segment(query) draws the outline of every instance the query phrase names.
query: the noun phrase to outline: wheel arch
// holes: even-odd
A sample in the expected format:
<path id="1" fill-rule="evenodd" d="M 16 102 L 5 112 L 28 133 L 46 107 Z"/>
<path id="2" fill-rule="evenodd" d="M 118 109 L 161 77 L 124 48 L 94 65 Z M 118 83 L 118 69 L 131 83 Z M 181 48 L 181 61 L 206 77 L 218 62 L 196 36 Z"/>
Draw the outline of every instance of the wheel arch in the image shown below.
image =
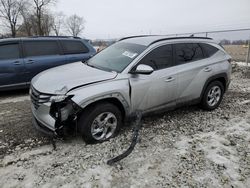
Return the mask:
<path id="1" fill-rule="evenodd" d="M 118 108 L 121 112 L 123 117 L 123 119 L 128 116 L 129 112 L 129 106 L 127 102 L 120 94 L 116 93 L 114 94 L 108 95 L 96 98 L 88 101 L 81 105 L 82 111 L 85 111 L 91 107 L 95 105 L 97 105 L 101 103 L 106 102 L 110 103 L 118 107 Z"/>
<path id="2" fill-rule="evenodd" d="M 202 98 L 202 95 L 203 97 L 205 91 L 209 84 L 213 82 L 214 81 L 219 81 L 223 84 L 224 88 L 224 90 L 225 92 L 227 88 L 228 78 L 226 73 L 219 73 L 221 74 L 217 74 L 209 78 L 208 78 L 203 87 L 200 98 Z"/>

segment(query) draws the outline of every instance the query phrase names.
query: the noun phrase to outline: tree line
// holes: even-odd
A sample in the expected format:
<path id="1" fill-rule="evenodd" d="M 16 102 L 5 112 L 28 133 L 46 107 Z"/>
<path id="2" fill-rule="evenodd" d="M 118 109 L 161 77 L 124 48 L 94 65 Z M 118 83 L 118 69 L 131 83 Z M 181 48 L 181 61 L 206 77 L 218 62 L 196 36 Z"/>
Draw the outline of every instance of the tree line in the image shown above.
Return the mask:
<path id="1" fill-rule="evenodd" d="M 248 44 L 248 40 L 235 40 L 231 41 L 231 40 L 224 39 L 220 41 L 220 44 L 223 45 L 247 45 Z"/>
<path id="2" fill-rule="evenodd" d="M 0 0 L 0 22 L 2 26 L 1 28 L 5 28 L 6 32 L 1 37 L 11 37 L 34 36 L 42 36 L 57 35 L 55 36 L 64 35 L 69 35 L 77 37 L 81 34 L 85 27 L 85 22 L 84 18 L 79 16 L 75 14 L 67 17 L 61 12 L 52 12 L 50 9 L 51 6 L 55 6 L 58 0 Z"/>

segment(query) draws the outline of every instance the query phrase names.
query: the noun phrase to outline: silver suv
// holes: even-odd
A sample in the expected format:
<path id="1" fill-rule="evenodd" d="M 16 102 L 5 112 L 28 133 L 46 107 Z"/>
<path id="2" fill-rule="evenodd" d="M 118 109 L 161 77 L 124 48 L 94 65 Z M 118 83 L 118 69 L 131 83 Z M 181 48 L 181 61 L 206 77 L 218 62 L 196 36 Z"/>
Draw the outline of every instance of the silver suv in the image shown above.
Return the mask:
<path id="1" fill-rule="evenodd" d="M 228 87 L 230 80 L 231 70 L 230 57 L 221 46 L 211 39 L 207 38 L 190 37 L 168 38 L 161 36 L 141 36 L 124 38 L 97 54 L 86 62 L 79 62 L 50 69 L 39 74 L 32 81 L 30 93 L 32 101 L 32 109 L 34 124 L 38 129 L 49 134 L 62 134 L 68 129 L 75 130 L 79 132 L 87 143 L 94 143 L 104 141 L 116 135 L 122 126 L 125 119 L 134 115 L 136 111 L 141 111 L 144 115 L 156 111 L 173 109 L 180 106 L 188 104 L 199 104 L 203 109 L 212 110 L 218 107 L 221 102 L 224 93 Z"/>

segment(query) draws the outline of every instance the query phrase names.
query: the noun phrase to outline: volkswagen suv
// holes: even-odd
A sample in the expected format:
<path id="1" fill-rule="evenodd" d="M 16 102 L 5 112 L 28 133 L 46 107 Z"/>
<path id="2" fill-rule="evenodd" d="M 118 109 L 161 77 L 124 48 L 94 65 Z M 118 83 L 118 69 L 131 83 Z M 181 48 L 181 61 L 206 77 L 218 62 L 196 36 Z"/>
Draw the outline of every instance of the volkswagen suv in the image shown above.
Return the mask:
<path id="1" fill-rule="evenodd" d="M 220 105 L 223 95 L 229 86 L 231 71 L 230 57 L 223 48 L 210 38 L 192 37 L 186 37 L 170 38 L 162 36 L 139 36 L 124 38 L 99 53 L 87 61 L 74 63 L 70 65 L 66 65 L 51 69 L 41 73 L 35 77 L 32 81 L 30 92 L 32 103 L 33 122 L 36 128 L 48 134 L 62 134 L 65 129 L 73 129 L 78 131 L 87 143 L 93 143 L 105 141 L 117 134 L 125 119 L 140 111 L 143 115 L 158 111 L 174 109 L 185 104 L 200 104 L 201 107 L 207 110 L 214 110 Z"/>

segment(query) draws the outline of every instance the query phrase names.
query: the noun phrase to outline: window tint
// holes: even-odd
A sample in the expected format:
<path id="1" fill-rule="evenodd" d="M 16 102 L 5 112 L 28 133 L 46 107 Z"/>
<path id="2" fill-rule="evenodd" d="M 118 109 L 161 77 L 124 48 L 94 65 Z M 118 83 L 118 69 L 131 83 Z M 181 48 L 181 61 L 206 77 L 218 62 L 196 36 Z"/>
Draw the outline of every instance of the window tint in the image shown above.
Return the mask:
<path id="1" fill-rule="evenodd" d="M 200 44 L 203 49 L 203 50 L 208 58 L 209 57 L 210 57 L 216 53 L 219 49 L 211 45 L 203 43 Z"/>
<path id="2" fill-rule="evenodd" d="M 201 48 L 198 44 L 194 43 L 181 43 L 179 44 L 175 44 L 176 54 L 176 59 L 179 64 L 187 63 L 193 61 L 199 60 L 204 58 L 203 53 Z"/>
<path id="3" fill-rule="evenodd" d="M 89 51 L 89 50 L 82 42 L 78 41 L 63 40 L 65 41 L 61 41 L 62 47 L 63 45 L 64 53 L 67 54 L 75 54 L 88 53 Z"/>
<path id="4" fill-rule="evenodd" d="M 18 59 L 19 57 L 19 45 L 17 44 L 8 44 L 4 45 L 0 45 L 0 60 L 13 59 Z"/>
<path id="5" fill-rule="evenodd" d="M 173 61 L 172 60 L 172 45 L 164 45 L 166 46 L 157 47 L 159 48 L 155 49 L 147 55 L 141 60 L 139 64 L 143 64 L 151 66 L 154 70 L 158 70 L 166 68 L 171 66 Z"/>
<path id="6" fill-rule="evenodd" d="M 26 54 L 26 56 L 37 56 L 54 55 L 59 55 L 60 53 L 59 47 L 58 46 L 57 41 L 24 41 L 24 47 Z"/>

